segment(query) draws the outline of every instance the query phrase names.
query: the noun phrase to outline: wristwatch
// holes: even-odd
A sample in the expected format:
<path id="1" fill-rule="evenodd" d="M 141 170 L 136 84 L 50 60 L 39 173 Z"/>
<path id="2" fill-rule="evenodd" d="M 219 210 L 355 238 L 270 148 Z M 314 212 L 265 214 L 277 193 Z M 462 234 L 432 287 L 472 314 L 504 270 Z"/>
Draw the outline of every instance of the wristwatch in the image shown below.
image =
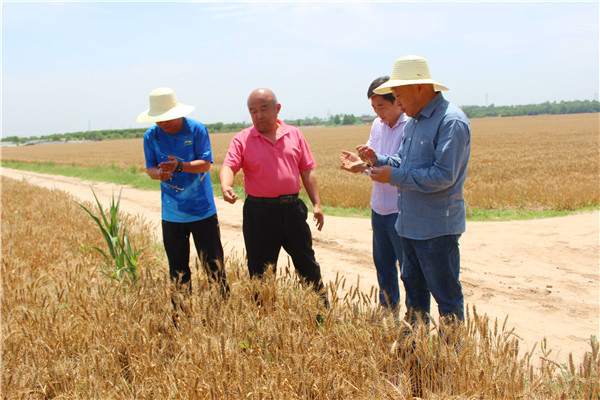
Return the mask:
<path id="1" fill-rule="evenodd" d="M 181 173 L 183 171 L 183 167 L 182 162 L 181 160 L 177 160 L 178 162 L 178 164 L 174 171 L 176 173 Z"/>

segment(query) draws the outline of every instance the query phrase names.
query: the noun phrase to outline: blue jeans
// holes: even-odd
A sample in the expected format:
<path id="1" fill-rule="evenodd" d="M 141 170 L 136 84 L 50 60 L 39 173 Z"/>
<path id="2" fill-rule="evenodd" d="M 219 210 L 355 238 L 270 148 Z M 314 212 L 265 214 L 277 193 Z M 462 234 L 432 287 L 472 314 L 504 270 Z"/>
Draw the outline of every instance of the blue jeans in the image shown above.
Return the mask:
<path id="1" fill-rule="evenodd" d="M 400 298 L 398 278 L 398 266 L 402 267 L 402 262 L 403 256 L 400 238 L 395 228 L 395 224 L 397 219 L 397 214 L 383 215 L 379 214 L 372 210 L 372 215 L 371 219 L 373 234 L 373 258 L 377 273 L 377 277 L 380 291 L 379 296 L 382 306 L 395 309 L 398 305 Z"/>
<path id="2" fill-rule="evenodd" d="M 461 235 L 448 235 L 426 240 L 415 240 L 401 237 L 404 254 L 401 276 L 406 292 L 406 305 L 408 315 L 415 317 L 415 312 L 424 313 L 426 320 L 430 310 L 430 294 L 436 299 L 440 316 L 449 317 L 453 316 L 460 321 L 464 321 L 464 305 L 462 288 L 459 280 L 460 258 L 458 240 Z"/>

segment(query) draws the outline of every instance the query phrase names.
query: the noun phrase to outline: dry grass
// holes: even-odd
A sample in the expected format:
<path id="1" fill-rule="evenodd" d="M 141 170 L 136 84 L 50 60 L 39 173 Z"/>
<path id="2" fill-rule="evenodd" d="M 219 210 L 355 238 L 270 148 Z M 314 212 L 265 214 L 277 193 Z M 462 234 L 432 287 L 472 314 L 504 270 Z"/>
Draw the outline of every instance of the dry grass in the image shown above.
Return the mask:
<path id="1" fill-rule="evenodd" d="M 336 297 L 341 280 L 329 287 L 331 309 L 323 311 L 325 323 L 317 326 L 318 301 L 314 293 L 300 286 L 288 271 L 263 283 L 250 281 L 240 259 L 234 254 L 225 259 L 231 286 L 231 299 L 223 303 L 217 291 L 210 288 L 204 274 L 193 271 L 193 295 L 184 301 L 188 314 L 177 330 L 172 324 L 168 271 L 161 246 L 147 248 L 140 262 L 141 278 L 137 286 L 123 285 L 98 273 L 103 261 L 95 252 L 75 252 L 84 244 L 102 246 L 103 240 L 93 222 L 64 194 L 2 177 L 1 346 L 2 398 L 11 399 L 167 399 L 361 399 L 410 398 L 411 386 L 419 375 L 425 399 L 526 399 L 598 398 L 600 357 L 596 343 L 584 361 L 561 367 L 546 361 L 532 360 L 531 352 L 524 352 L 515 334 L 471 310 L 464 327 L 440 341 L 435 326 L 428 330 L 423 326 L 409 334 L 393 316 L 378 309 L 376 290 L 367 295 L 353 288 L 345 288 L 346 297 Z M 145 245 L 153 235 L 140 218 L 125 217 L 135 244 Z M 256 290 L 264 297 L 264 308 L 258 308 L 252 300 Z M 44 209 L 40 213 L 40 199 L 44 199 Z"/>
<path id="2" fill-rule="evenodd" d="M 599 165 L 600 118 L 598 114 L 572 114 L 568 115 L 482 119 L 473 121 L 472 156 L 465 188 L 465 196 L 471 208 L 503 208 L 571 210 L 582 207 L 600 204 Z"/>
<path id="3" fill-rule="evenodd" d="M 525 117 L 472 119 L 472 150 L 465 190 L 468 209 L 537 209 L 571 210 L 587 206 L 600 205 L 599 160 L 600 121 L 598 114 L 572 114 Z M 339 157 L 342 149 L 351 150 L 368 139 L 370 126 L 350 126 L 331 128 L 305 128 L 303 131 L 318 163 L 318 177 L 321 196 L 325 205 L 344 207 L 369 208 L 372 181 L 364 175 L 353 176 L 339 169 Z M 124 168 L 136 167 L 144 170 L 143 146 L 141 138 L 101 142 L 27 146 L 2 149 L 2 159 L 29 162 L 51 161 L 57 164 L 70 164 L 89 167 L 114 165 Z M 215 164 L 211 172 L 214 182 L 234 133 L 211 135 Z M 236 178 L 237 184 L 242 182 L 241 173 Z"/>

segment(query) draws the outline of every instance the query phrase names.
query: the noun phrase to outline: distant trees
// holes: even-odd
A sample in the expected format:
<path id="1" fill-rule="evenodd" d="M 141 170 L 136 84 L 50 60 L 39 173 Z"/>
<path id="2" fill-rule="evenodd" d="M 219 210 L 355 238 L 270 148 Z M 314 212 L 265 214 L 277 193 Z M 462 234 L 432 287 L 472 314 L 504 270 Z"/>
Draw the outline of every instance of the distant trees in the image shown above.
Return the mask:
<path id="1" fill-rule="evenodd" d="M 344 114 L 342 122 L 342 125 L 354 125 L 356 121 L 356 117 L 352 114 Z"/>
<path id="2" fill-rule="evenodd" d="M 482 106 L 462 106 L 461 109 L 466 113 L 469 118 L 479 118 L 497 116 L 505 117 L 510 116 L 553 114 L 591 113 L 600 112 L 600 103 L 594 99 L 593 101 L 587 100 L 581 101 L 577 100 L 575 101 L 547 102 L 537 104 L 510 106 L 496 106 L 492 104 L 486 107 Z"/>
<path id="3" fill-rule="evenodd" d="M 2 142 L 3 141 L 11 143 L 19 143 L 20 140 L 26 138 L 20 138 L 16 136 L 10 136 L 2 138 Z"/>
<path id="4" fill-rule="evenodd" d="M 323 125 L 327 122 L 326 121 L 320 118 L 316 117 L 307 117 L 303 119 L 285 119 L 284 122 L 291 125 L 298 126 L 314 126 Z"/>
<path id="5" fill-rule="evenodd" d="M 240 123 L 231 123 L 225 124 L 221 122 L 210 124 L 205 124 L 205 125 L 209 133 L 217 133 L 236 132 L 242 130 L 250 125 L 244 122 Z"/>

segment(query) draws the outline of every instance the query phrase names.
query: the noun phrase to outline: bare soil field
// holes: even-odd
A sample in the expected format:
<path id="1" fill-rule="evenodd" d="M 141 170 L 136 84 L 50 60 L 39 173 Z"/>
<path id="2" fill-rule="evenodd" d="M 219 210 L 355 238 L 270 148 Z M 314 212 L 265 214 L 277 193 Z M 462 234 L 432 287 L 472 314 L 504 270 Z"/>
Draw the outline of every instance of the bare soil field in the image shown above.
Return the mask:
<path id="1" fill-rule="evenodd" d="M 565 363 L 570 352 L 576 360 L 581 360 L 584 352 L 589 350 L 589 336 L 599 336 L 599 259 L 599 212 L 595 211 L 563 217 L 524 221 L 496 222 L 467 222 L 467 231 L 460 240 L 462 260 L 461 276 L 466 303 L 502 324 L 507 317 L 507 326 L 515 328 L 515 334 L 522 338 L 522 350 L 528 350 L 546 337 L 548 348 L 555 350 L 549 357 L 559 363 Z M 377 285 L 375 271 L 372 262 L 370 220 L 362 218 L 326 217 L 322 233 L 313 229 L 316 256 L 321 265 L 326 282 L 335 280 L 337 274 L 347 278 L 347 286 L 358 283 L 363 291 L 368 292 Z M 66 191 L 78 201 L 93 201 L 91 185 L 102 204 L 107 204 L 112 195 L 119 193 L 120 188 L 113 184 L 87 182 L 77 179 L 1 168 L 1 174 L 10 178 L 27 181 L 31 184 Z M 142 215 L 155 226 L 156 238 L 160 243 L 160 193 L 123 187 L 121 205 L 122 210 L 133 215 Z M 231 205 L 216 197 L 218 212 L 225 251 L 243 254 L 242 219 L 241 202 Z M 289 263 L 283 250 L 279 262 L 280 268 Z"/>

